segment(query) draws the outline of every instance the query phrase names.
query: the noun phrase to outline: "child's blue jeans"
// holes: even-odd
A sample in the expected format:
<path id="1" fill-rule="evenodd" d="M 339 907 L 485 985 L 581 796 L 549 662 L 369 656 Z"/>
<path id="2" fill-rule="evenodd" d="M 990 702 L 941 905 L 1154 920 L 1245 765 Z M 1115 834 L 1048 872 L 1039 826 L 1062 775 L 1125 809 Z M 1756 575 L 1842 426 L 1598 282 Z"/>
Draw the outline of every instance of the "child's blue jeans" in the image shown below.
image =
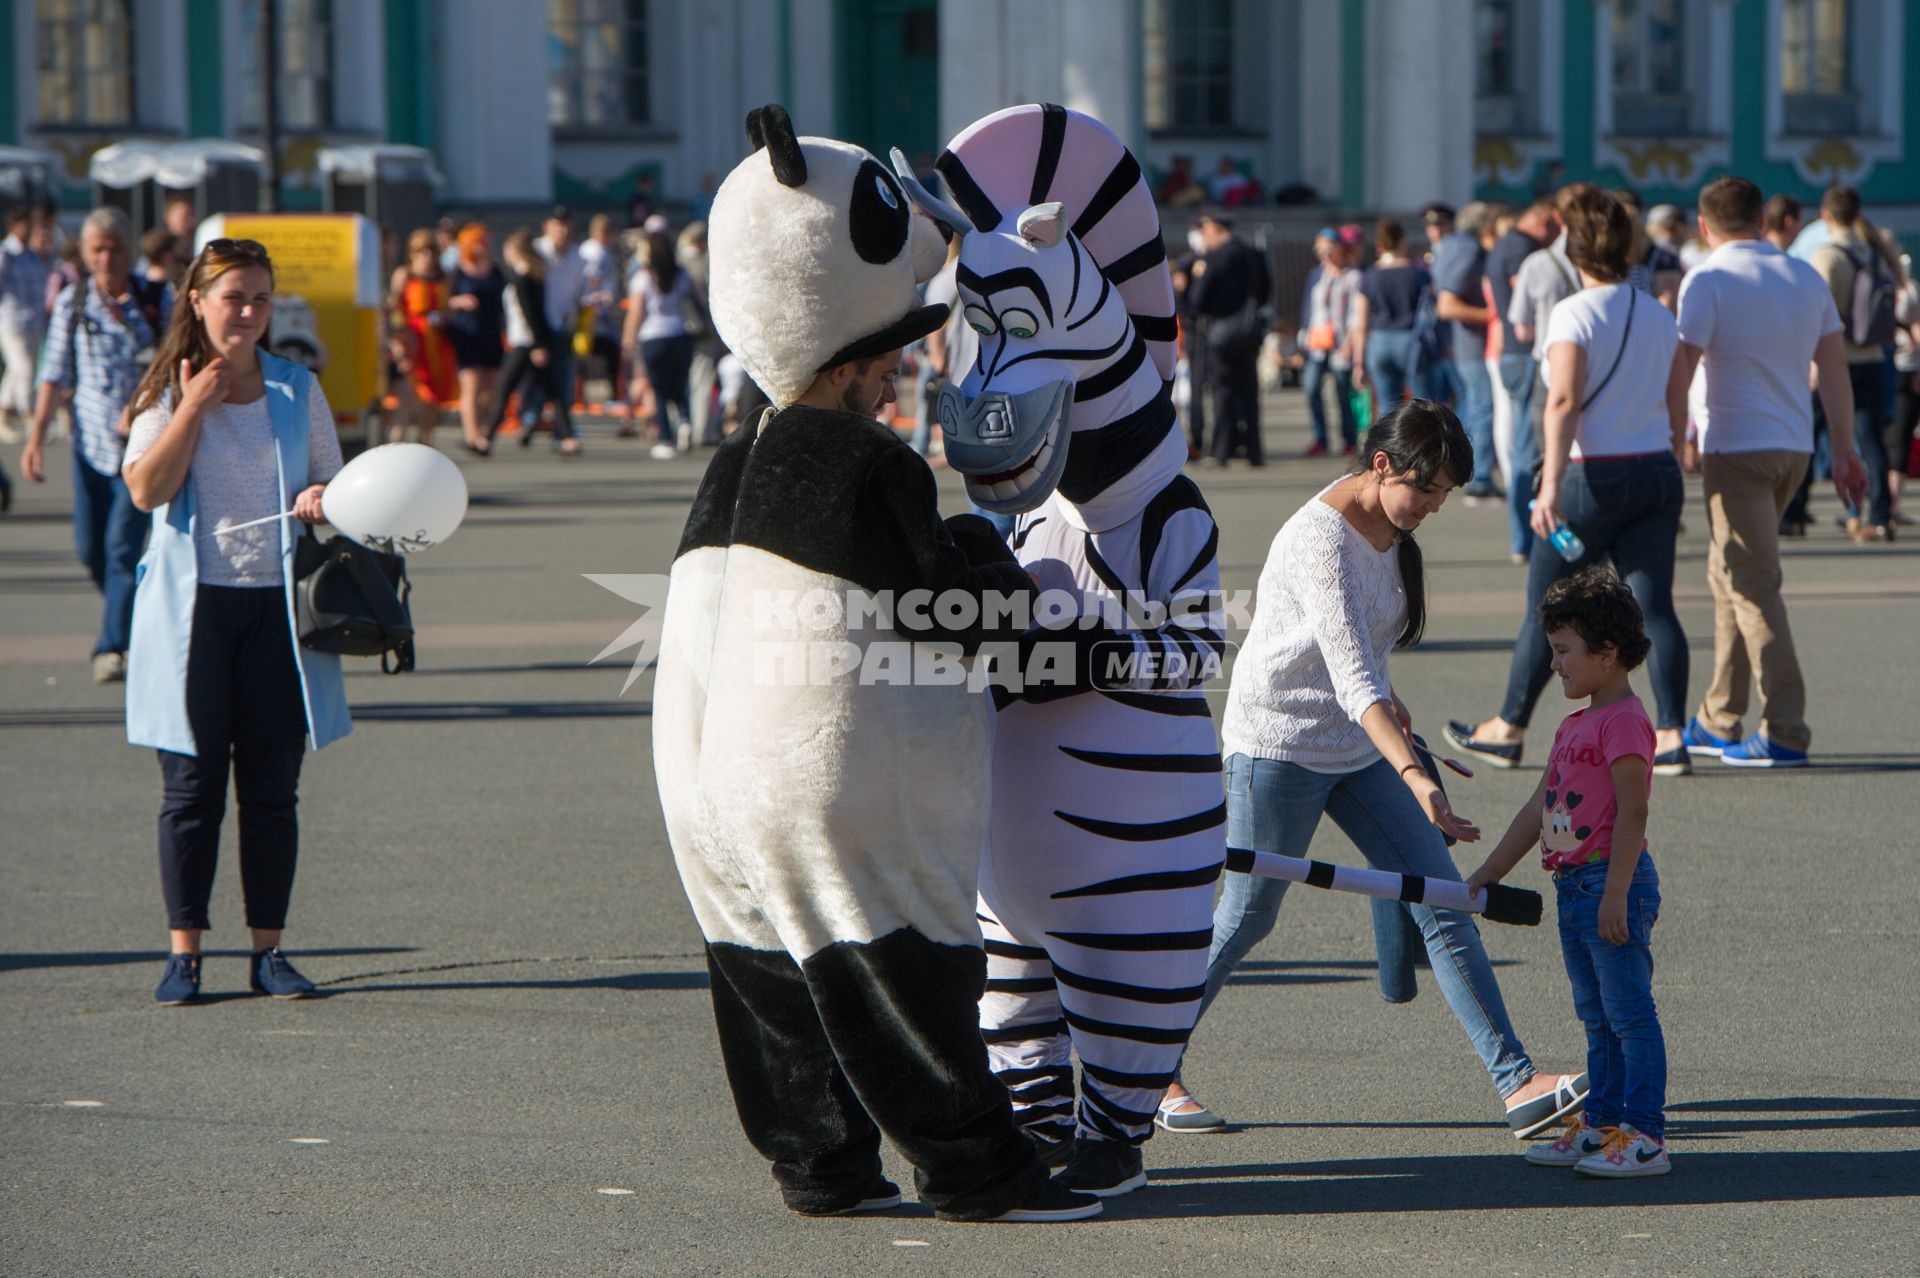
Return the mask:
<path id="1" fill-rule="evenodd" d="M 1667 1061 L 1664 1039 L 1651 989 L 1653 964 L 1649 940 L 1660 909 L 1659 879 L 1650 855 L 1642 851 L 1630 885 L 1627 906 L 1629 941 L 1618 946 L 1601 939 L 1597 922 L 1609 864 L 1593 863 L 1556 876 L 1559 928 L 1575 1009 L 1587 1032 L 1590 1093 L 1586 1102 L 1587 1123 L 1595 1128 L 1629 1124 L 1647 1135 L 1663 1140 Z"/>

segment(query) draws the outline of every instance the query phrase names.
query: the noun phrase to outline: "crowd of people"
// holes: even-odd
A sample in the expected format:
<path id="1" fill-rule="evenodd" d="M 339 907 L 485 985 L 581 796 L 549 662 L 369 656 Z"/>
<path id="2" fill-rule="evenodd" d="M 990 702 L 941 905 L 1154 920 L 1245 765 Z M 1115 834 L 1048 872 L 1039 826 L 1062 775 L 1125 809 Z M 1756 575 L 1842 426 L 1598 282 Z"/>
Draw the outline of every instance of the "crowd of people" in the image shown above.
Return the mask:
<path id="1" fill-rule="evenodd" d="M 1584 182 L 1517 209 L 1478 200 L 1459 209 L 1432 203 L 1420 212 L 1426 243 L 1411 250 L 1401 221 L 1382 218 L 1370 239 L 1354 224 L 1321 229 L 1314 240 L 1315 265 L 1305 281 L 1297 321 L 1278 325 L 1280 338 L 1299 354 L 1312 432 L 1308 456 L 1331 450 L 1326 392 L 1330 391 L 1343 450 L 1354 447 L 1362 412 L 1378 415 L 1410 395 L 1447 403 L 1458 411 L 1476 448 L 1476 470 L 1462 494 L 1469 502 L 1505 500 L 1509 509 L 1510 553 L 1516 565 L 1530 562 L 1532 475 L 1541 468 L 1547 383 L 1549 321 L 1558 303 L 1583 289 L 1579 274 L 1567 255 L 1563 206 Z M 1842 510 L 1836 522 L 1857 542 L 1888 541 L 1913 520 L 1900 506 L 1908 475 L 1915 469 L 1914 432 L 1920 414 L 1919 290 L 1897 241 L 1866 219 L 1854 188 L 1835 186 L 1811 219 L 1792 195 L 1776 194 L 1764 204 L 1760 238 L 1817 270 L 1846 321 L 1845 375 L 1854 388 L 1851 433 L 1868 469 L 1867 498 Z M 1695 217 L 1669 203 L 1645 211 L 1636 191 L 1620 187 L 1607 192 L 1629 219 L 1625 282 L 1677 317 L 1684 284 L 1713 252 Z M 1780 536 L 1804 536 L 1811 522 L 1806 503 L 1811 483 L 1832 474 L 1827 413 L 1811 381 L 1807 392 L 1814 411 L 1815 460 L 1780 520 Z M 1706 418 L 1703 380 L 1692 388 L 1684 460 L 1696 470 Z M 1203 323 L 1187 337 L 1188 351 L 1208 346 Z M 1197 423 L 1203 414 L 1197 399 L 1188 416 Z"/>

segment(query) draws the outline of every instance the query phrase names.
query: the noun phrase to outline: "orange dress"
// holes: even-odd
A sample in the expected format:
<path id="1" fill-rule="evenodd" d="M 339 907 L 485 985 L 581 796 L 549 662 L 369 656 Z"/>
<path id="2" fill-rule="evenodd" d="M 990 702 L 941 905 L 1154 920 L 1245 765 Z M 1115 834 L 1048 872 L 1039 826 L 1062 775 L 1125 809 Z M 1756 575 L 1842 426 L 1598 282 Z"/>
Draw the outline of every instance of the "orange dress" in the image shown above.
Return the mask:
<path id="1" fill-rule="evenodd" d="M 437 405 L 454 403 L 458 399 L 455 353 L 439 322 L 447 310 L 448 290 L 445 282 L 409 275 L 400 296 L 401 316 L 412 335 L 414 354 L 410 376 L 416 395 L 424 402 Z"/>

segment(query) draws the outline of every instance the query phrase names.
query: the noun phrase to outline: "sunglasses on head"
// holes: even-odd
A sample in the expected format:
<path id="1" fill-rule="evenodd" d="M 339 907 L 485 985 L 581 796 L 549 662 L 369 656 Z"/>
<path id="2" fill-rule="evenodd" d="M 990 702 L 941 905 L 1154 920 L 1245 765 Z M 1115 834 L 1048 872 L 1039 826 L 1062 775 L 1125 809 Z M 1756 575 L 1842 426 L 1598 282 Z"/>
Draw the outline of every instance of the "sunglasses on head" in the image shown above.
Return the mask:
<path id="1" fill-rule="evenodd" d="M 264 260 L 269 260 L 268 250 L 259 242 L 252 239 L 235 239 L 222 237 L 209 240 L 203 247 L 201 251 L 202 256 L 212 253 L 237 253 L 254 256 Z"/>

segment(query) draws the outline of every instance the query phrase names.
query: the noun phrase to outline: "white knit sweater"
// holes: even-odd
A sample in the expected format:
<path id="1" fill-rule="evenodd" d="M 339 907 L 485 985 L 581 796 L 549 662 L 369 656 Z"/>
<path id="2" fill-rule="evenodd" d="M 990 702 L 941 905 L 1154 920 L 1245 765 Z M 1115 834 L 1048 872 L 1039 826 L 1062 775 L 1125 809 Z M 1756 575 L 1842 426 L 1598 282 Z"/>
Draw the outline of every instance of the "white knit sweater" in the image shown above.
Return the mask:
<path id="1" fill-rule="evenodd" d="M 1373 703 L 1391 700 L 1387 655 L 1406 624 L 1407 604 L 1399 573 L 1397 544 L 1385 552 L 1376 549 L 1322 498 L 1331 486 L 1293 515 L 1277 534 L 1260 577 L 1254 623 L 1234 666 L 1222 729 L 1224 752 L 1294 763 L 1318 772 L 1341 773 L 1359 770 L 1380 756 L 1358 720 Z"/>

